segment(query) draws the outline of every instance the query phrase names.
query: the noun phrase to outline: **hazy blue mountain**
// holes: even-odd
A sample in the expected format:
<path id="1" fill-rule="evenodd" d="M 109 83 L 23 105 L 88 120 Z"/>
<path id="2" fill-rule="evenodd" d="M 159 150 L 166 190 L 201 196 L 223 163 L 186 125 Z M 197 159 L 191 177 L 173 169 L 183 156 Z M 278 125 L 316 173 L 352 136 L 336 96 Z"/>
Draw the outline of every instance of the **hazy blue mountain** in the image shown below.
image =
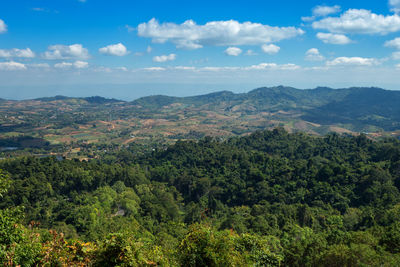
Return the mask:
<path id="1" fill-rule="evenodd" d="M 34 100 L 46 102 L 61 100 L 65 100 L 72 99 L 72 97 L 69 97 L 61 95 L 57 95 L 53 97 L 46 97 L 38 98 L 34 99 Z"/>
<path id="2" fill-rule="evenodd" d="M 100 96 L 82 97 L 70 97 L 59 95 L 52 97 L 46 97 L 33 99 L 37 101 L 49 102 L 54 101 L 69 100 L 73 100 L 75 99 L 80 100 L 84 100 L 89 103 L 92 104 L 101 104 L 110 103 L 123 102 L 125 101 L 114 99 L 113 97 L 112 99 L 106 98 Z"/>
<path id="3" fill-rule="evenodd" d="M 114 99 L 113 97 L 112 99 L 106 98 L 99 96 L 93 96 L 91 97 L 86 97 L 82 99 L 86 100 L 88 103 L 95 104 L 103 104 L 110 103 L 123 102 L 125 101 Z"/>

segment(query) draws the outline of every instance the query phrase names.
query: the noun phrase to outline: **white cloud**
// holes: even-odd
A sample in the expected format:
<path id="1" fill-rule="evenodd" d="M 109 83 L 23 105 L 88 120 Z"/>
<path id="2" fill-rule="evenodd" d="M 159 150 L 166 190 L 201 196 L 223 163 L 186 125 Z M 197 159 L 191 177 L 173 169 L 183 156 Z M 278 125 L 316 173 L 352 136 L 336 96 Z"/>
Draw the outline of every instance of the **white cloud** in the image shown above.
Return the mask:
<path id="1" fill-rule="evenodd" d="M 69 68 L 73 66 L 73 63 L 67 62 L 60 62 L 62 63 L 57 63 L 53 66 L 56 68 L 64 69 Z"/>
<path id="2" fill-rule="evenodd" d="M 26 65 L 18 62 L 10 61 L 8 62 L 0 62 L 0 70 L 14 71 L 17 70 L 26 70 Z"/>
<path id="3" fill-rule="evenodd" d="M 204 67 L 196 70 L 205 71 L 210 71 L 214 72 L 221 71 L 245 71 L 264 70 L 295 70 L 300 69 L 300 66 L 294 64 L 288 63 L 290 64 L 286 64 L 266 63 L 260 63 L 260 64 L 242 67 Z"/>
<path id="4" fill-rule="evenodd" d="M 385 46 L 388 47 L 392 47 L 398 50 L 400 50 L 400 37 L 396 38 L 392 40 L 385 42 Z"/>
<path id="5" fill-rule="evenodd" d="M 170 55 L 165 55 L 157 56 L 153 57 L 153 61 L 156 62 L 163 62 L 172 61 L 176 59 L 176 54 L 168 54 Z"/>
<path id="6" fill-rule="evenodd" d="M 313 15 L 309 17 L 302 17 L 301 19 L 306 22 L 312 21 L 314 20 L 318 17 L 322 17 L 326 16 L 340 12 L 341 8 L 339 5 L 331 6 L 320 5 L 313 8 L 312 13 Z"/>
<path id="7" fill-rule="evenodd" d="M 338 57 L 331 61 L 328 61 L 327 64 L 329 66 L 370 66 L 377 65 L 380 63 L 378 59 L 372 58 L 352 57 Z"/>
<path id="8" fill-rule="evenodd" d="M 214 67 L 208 66 L 210 67 L 203 67 L 198 70 L 201 71 L 214 72 L 225 71 L 230 71 L 239 70 L 242 68 L 238 67 Z"/>
<path id="9" fill-rule="evenodd" d="M 0 19 L 0 34 L 3 33 L 7 32 L 7 26 L 4 21 Z"/>
<path id="10" fill-rule="evenodd" d="M 312 61 L 321 61 L 325 59 L 325 57 L 324 56 L 320 54 L 319 50 L 316 48 L 310 48 L 305 54 L 305 60 Z"/>
<path id="11" fill-rule="evenodd" d="M 280 50 L 280 47 L 273 44 L 269 44 L 269 45 L 264 44 L 263 46 L 262 44 L 262 48 L 261 46 L 263 52 L 271 55 L 273 54 L 277 54 Z"/>
<path id="12" fill-rule="evenodd" d="M 173 68 L 176 70 L 196 70 L 196 69 L 195 67 L 187 66 L 177 66 Z"/>
<path id="13" fill-rule="evenodd" d="M 153 18 L 149 22 L 138 25 L 138 36 L 152 38 L 153 42 L 158 43 L 173 42 L 178 48 L 195 49 L 201 48 L 204 46 L 224 46 L 247 45 L 257 45 L 274 42 L 295 37 L 304 33 L 303 30 L 293 27 L 274 27 L 257 23 L 248 22 L 240 23 L 234 20 L 224 21 L 213 21 L 209 22 L 204 25 L 198 25 L 192 20 L 188 20 L 181 24 L 169 23 L 164 23 L 160 24 L 157 20 Z"/>
<path id="14" fill-rule="evenodd" d="M 109 45 L 105 47 L 100 48 L 99 51 L 102 54 L 117 56 L 124 56 L 129 54 L 130 53 L 127 49 L 122 43 L 118 43 L 118 44 Z"/>
<path id="15" fill-rule="evenodd" d="M 117 67 L 116 70 L 123 71 L 124 72 L 128 71 L 128 68 L 121 66 L 123 67 Z"/>
<path id="16" fill-rule="evenodd" d="M 87 67 L 89 66 L 88 62 L 82 61 L 75 61 L 73 64 L 74 67 L 78 69 L 88 68 Z"/>
<path id="17" fill-rule="evenodd" d="M 231 56 L 237 56 L 241 54 L 242 52 L 243 51 L 239 48 L 237 47 L 230 47 L 225 50 L 225 54 Z"/>
<path id="18" fill-rule="evenodd" d="M 339 5 L 331 6 L 319 6 L 321 5 L 314 7 L 312 11 L 313 15 L 313 16 L 318 17 L 326 16 L 332 14 L 334 14 L 340 12 L 341 8 Z"/>
<path id="19" fill-rule="evenodd" d="M 395 65 L 396 68 L 399 69 L 400 69 L 400 64 Z"/>
<path id="20" fill-rule="evenodd" d="M 74 63 L 68 62 L 64 62 L 58 63 L 54 65 L 55 68 L 64 69 L 68 69 L 73 67 L 74 68 L 79 69 L 83 69 L 88 67 L 89 66 L 88 62 L 82 61 L 75 61 Z"/>
<path id="21" fill-rule="evenodd" d="M 150 46 L 149 45 L 146 49 L 147 54 L 148 53 L 151 53 L 152 51 L 152 47 Z"/>
<path id="22" fill-rule="evenodd" d="M 400 30 L 400 17 L 396 14 L 387 16 L 375 14 L 368 10 L 362 9 L 350 9 L 338 17 L 328 17 L 321 20 L 313 22 L 312 27 L 315 29 L 324 29 L 334 33 L 338 33 L 365 34 L 377 34 L 384 35 L 390 33 L 395 32 Z"/>
<path id="23" fill-rule="evenodd" d="M 315 20 L 315 17 L 313 16 L 309 16 L 305 17 L 301 17 L 301 20 L 305 22 L 309 22 Z"/>
<path id="24" fill-rule="evenodd" d="M 52 60 L 61 59 L 69 59 L 74 58 L 85 59 L 89 58 L 89 54 L 87 49 L 85 48 L 80 44 L 74 44 L 72 45 L 53 45 L 48 47 L 48 51 L 47 51 L 43 54 L 43 58 Z"/>
<path id="25" fill-rule="evenodd" d="M 150 68 L 145 68 L 142 70 L 151 71 L 165 71 L 166 69 L 167 68 L 159 67 L 148 67 Z"/>
<path id="26" fill-rule="evenodd" d="M 269 70 L 267 69 L 274 70 L 295 70 L 300 69 L 300 66 L 291 63 L 285 64 L 281 64 L 281 65 L 274 63 L 259 63 L 261 64 L 254 65 L 247 67 L 242 68 L 245 70 Z"/>
<path id="27" fill-rule="evenodd" d="M 50 68 L 50 65 L 46 63 L 36 63 L 34 64 L 29 64 L 29 67 L 38 68 Z"/>
<path id="28" fill-rule="evenodd" d="M 392 11 L 396 13 L 400 13 L 400 0 L 389 0 L 389 4 L 391 8 L 391 12 Z"/>
<path id="29" fill-rule="evenodd" d="M 347 44 L 351 43 L 351 40 L 346 36 L 342 34 L 324 33 L 317 33 L 316 37 L 325 43 L 341 45 Z"/>
<path id="30" fill-rule="evenodd" d="M 290 63 L 286 64 L 266 63 L 260 63 L 260 64 L 248 66 L 240 67 L 225 66 L 219 67 L 209 66 L 197 68 L 192 66 L 176 66 L 164 68 L 162 67 L 153 67 L 140 69 L 138 70 L 151 71 L 169 71 L 173 70 L 178 71 L 182 71 L 205 72 L 219 72 L 230 71 L 249 71 L 272 70 L 297 70 L 302 68 L 295 64 Z"/>
<path id="31" fill-rule="evenodd" d="M 14 49 L 6 50 L 0 49 L 0 57 L 7 58 L 12 58 L 16 57 L 23 58 L 33 58 L 35 57 L 35 53 L 29 48 L 24 49 L 12 48 Z"/>

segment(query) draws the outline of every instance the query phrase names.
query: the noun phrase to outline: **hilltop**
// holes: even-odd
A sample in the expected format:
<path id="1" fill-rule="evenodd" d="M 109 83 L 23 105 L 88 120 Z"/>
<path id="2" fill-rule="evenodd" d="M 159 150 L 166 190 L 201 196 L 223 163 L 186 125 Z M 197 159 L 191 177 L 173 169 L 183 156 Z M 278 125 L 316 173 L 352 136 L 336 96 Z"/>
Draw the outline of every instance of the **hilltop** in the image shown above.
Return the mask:
<path id="1" fill-rule="evenodd" d="M 247 135 L 254 131 L 279 127 L 283 127 L 290 132 L 302 131 L 315 135 L 322 135 L 329 132 L 346 133 L 356 135 L 361 132 L 369 133 L 371 138 L 382 136 L 400 136 L 400 91 L 391 91 L 373 87 L 363 88 L 359 87 L 339 89 L 320 87 L 313 89 L 297 89 L 292 87 L 279 86 L 258 88 L 245 93 L 235 93 L 228 91 L 221 91 L 199 96 L 181 97 L 158 95 L 144 97 L 131 101 L 104 98 L 99 96 L 79 98 L 59 96 L 17 101 L 5 100 L 0 103 L 0 137 L 3 143 L 7 143 L 7 138 L 14 137 L 10 141 L 15 147 L 15 137 L 26 136 L 42 139 L 43 143 L 49 142 L 53 145 L 64 145 L 62 149 L 71 155 L 89 154 L 81 149 L 83 144 L 89 147 L 88 151 L 93 152 L 93 145 L 102 144 L 111 149 L 122 145 L 127 146 L 135 144 L 156 145 L 173 143 L 180 139 L 196 139 L 206 136 L 225 138 L 230 136 Z"/>

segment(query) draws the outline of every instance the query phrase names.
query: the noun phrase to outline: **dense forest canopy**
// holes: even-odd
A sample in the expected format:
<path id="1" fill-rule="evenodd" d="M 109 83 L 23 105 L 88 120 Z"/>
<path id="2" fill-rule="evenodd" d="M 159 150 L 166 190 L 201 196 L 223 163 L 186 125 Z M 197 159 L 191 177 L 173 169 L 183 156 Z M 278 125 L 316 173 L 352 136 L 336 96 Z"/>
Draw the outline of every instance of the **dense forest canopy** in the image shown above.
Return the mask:
<path id="1" fill-rule="evenodd" d="M 354 136 L 331 134 L 319 138 L 300 133 L 290 134 L 280 128 L 270 131 L 259 131 L 245 137 L 222 140 L 206 137 L 198 141 L 179 141 L 174 145 L 147 153 L 137 153 L 133 147 L 99 159 L 87 161 L 65 160 L 53 157 L 25 157 L 1 160 L 0 212 L 0 260 L 6 263 L 29 265 L 40 264 L 146 266 L 393 266 L 399 266 L 400 259 L 400 141 L 392 139 L 373 142 L 364 135 Z"/>

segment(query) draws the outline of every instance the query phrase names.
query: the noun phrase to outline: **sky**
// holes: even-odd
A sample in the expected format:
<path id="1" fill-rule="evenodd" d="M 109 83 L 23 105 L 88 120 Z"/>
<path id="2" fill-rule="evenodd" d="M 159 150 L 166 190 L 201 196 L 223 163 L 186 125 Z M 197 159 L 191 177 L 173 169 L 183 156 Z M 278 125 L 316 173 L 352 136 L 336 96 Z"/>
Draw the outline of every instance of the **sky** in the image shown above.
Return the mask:
<path id="1" fill-rule="evenodd" d="M 335 88 L 358 86 L 375 86 L 393 90 L 400 90 L 400 0 L 383 0 L 287 1 L 253 0 L 241 1 L 177 0 L 161 1 L 112 0 L 4 0 L 0 5 L 0 98 L 13 99 L 25 99 L 58 95 L 81 97 L 97 95 L 129 100 L 144 96 L 158 94 L 178 96 L 198 95 L 223 90 L 246 92 L 257 87 L 284 85 L 303 89 L 324 86 Z"/>

